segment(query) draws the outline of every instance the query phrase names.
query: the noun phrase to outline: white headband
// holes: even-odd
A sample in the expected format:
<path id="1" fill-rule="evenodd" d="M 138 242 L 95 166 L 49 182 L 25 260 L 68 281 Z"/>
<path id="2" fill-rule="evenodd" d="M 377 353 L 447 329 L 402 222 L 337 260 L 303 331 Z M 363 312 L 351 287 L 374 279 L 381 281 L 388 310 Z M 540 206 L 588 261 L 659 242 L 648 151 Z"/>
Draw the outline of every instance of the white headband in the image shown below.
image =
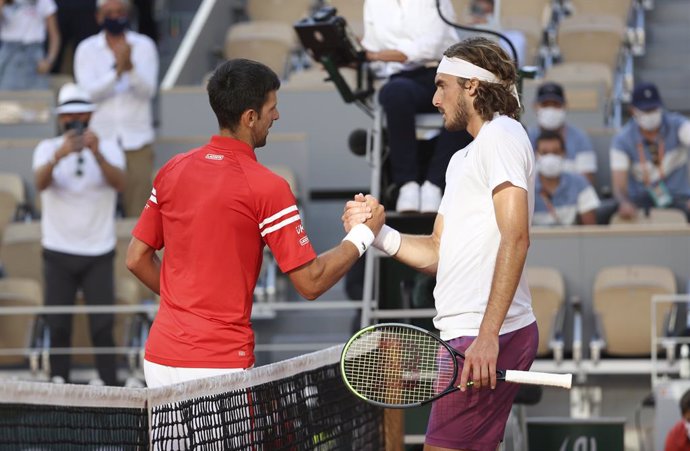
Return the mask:
<path id="1" fill-rule="evenodd" d="M 443 56 L 443 57 L 437 69 L 437 73 L 442 73 L 466 79 L 476 79 L 487 82 L 500 84 L 503 83 L 495 74 L 485 69 L 460 58 Z M 518 102 L 518 106 L 520 103 L 519 96 L 517 90 L 517 88 L 514 83 L 511 87 L 511 92 Z"/>

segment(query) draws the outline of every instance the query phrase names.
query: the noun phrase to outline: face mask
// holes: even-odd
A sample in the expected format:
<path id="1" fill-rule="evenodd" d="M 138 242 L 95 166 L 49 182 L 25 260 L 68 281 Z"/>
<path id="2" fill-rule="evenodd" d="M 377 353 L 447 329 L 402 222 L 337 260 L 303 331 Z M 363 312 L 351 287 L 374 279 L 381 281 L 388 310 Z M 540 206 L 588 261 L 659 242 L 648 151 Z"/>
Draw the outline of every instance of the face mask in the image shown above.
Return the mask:
<path id="1" fill-rule="evenodd" d="M 122 34 L 129 24 L 128 19 L 125 17 L 115 19 L 106 17 L 102 24 L 102 28 L 107 32 L 112 35 L 118 35 Z"/>
<path id="2" fill-rule="evenodd" d="M 555 130 L 560 128 L 565 122 L 566 113 L 563 108 L 549 107 L 545 107 L 537 109 L 537 120 L 540 127 L 547 130 Z"/>
<path id="3" fill-rule="evenodd" d="M 546 154 L 539 156 L 536 163 L 538 172 L 542 175 L 549 178 L 553 178 L 557 177 L 561 174 L 564 160 L 562 156 L 554 154 Z"/>
<path id="4" fill-rule="evenodd" d="M 648 112 L 636 111 L 634 115 L 635 120 L 641 129 L 648 131 L 652 131 L 657 129 L 660 127 L 662 120 L 662 109 L 658 109 Z"/>

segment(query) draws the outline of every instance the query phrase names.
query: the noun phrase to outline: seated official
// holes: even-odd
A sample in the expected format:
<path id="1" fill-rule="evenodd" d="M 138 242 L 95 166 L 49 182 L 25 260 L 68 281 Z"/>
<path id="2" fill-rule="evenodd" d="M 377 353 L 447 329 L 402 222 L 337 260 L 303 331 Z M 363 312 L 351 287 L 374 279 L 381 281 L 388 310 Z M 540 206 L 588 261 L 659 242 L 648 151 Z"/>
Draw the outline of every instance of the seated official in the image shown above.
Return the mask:
<path id="1" fill-rule="evenodd" d="M 584 176 L 563 170 L 566 153 L 564 142 L 560 133 L 555 131 L 544 131 L 536 140 L 536 165 L 538 173 L 535 185 L 535 209 L 533 219 L 533 225 L 549 226 L 553 225 L 596 224 L 596 209 L 600 206 L 600 201 L 594 189 Z"/>

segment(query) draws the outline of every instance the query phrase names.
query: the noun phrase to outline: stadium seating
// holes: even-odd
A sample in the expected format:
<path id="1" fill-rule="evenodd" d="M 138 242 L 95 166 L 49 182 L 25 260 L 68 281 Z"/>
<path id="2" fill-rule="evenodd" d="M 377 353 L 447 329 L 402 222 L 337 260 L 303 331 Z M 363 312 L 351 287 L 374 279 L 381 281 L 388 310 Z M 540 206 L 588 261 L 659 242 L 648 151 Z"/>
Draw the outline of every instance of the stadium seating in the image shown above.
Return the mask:
<path id="1" fill-rule="evenodd" d="M 602 15 L 610 15 L 618 17 L 623 21 L 627 21 L 629 15 L 633 4 L 633 0 L 567 0 L 568 5 L 568 9 L 571 15 L 589 14 Z"/>
<path id="2" fill-rule="evenodd" d="M 526 267 L 527 278 L 532 298 L 532 305 L 539 329 L 539 343 L 537 357 L 545 357 L 551 353 L 555 344 L 560 342 L 562 347 L 562 341 L 564 309 L 565 289 L 563 278 L 559 271 L 548 267 Z"/>
<path id="3" fill-rule="evenodd" d="M 42 287 L 43 281 L 43 273 L 41 237 L 40 221 L 34 221 L 32 222 L 19 222 L 11 223 L 6 227 L 2 243 L 0 247 L 0 260 L 7 276 L 14 277 L 28 278 L 37 281 Z"/>
<path id="4" fill-rule="evenodd" d="M 671 295 L 676 293 L 676 281 L 673 273 L 668 267 L 639 265 L 608 266 L 600 270 L 595 278 L 593 294 L 593 308 L 596 320 L 596 334 L 589 346 L 600 347 L 604 353 L 611 356 L 648 356 L 651 352 L 651 299 L 653 295 L 662 294 Z M 670 309 L 668 305 L 658 304 L 656 312 L 657 331 L 663 331 L 666 317 Z M 593 349 L 592 353 L 598 356 L 598 351 Z"/>
<path id="5" fill-rule="evenodd" d="M 286 24 L 291 25 L 308 14 L 314 4 L 314 0 L 247 0 L 246 5 L 246 11 L 251 21 L 269 21 L 282 22 Z"/>
<path id="6" fill-rule="evenodd" d="M 7 278 L 0 278 L 0 307 L 14 307 L 39 306 L 43 304 L 43 297 L 40 284 L 35 280 L 24 278 Z M 12 348 L 16 349 L 29 347 L 36 315 L 2 315 L 0 319 L 0 349 Z M 23 365 L 26 361 L 26 356 L 22 355 L 14 356 L 0 356 L 0 365 Z"/>
<path id="7" fill-rule="evenodd" d="M 558 44 L 563 61 L 570 63 L 574 62 L 581 63 L 602 63 L 607 65 L 613 73 L 617 67 L 625 35 L 625 22 L 618 17 L 612 16 L 588 14 L 581 14 L 569 17 L 561 21 L 558 28 Z"/>
<path id="8" fill-rule="evenodd" d="M 362 37 L 364 29 L 363 20 L 363 10 L 364 0 L 327 0 L 327 4 L 331 5 L 337 9 L 337 14 L 345 18 L 350 28 L 356 36 Z"/>
<path id="9" fill-rule="evenodd" d="M 226 37 L 224 51 L 225 58 L 246 58 L 255 60 L 266 64 L 282 78 L 286 78 L 289 72 L 291 55 L 296 46 L 296 35 L 291 25 L 279 22 L 261 21 L 252 21 L 234 24 L 228 31 Z"/>

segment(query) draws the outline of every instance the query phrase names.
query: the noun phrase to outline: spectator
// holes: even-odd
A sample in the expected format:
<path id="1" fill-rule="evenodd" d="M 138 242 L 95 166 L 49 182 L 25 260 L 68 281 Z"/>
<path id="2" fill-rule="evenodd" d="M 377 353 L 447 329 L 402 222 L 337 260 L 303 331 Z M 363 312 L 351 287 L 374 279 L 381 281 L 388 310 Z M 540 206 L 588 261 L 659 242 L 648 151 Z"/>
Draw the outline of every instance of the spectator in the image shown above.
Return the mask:
<path id="1" fill-rule="evenodd" d="M 682 419 L 677 422 L 667 434 L 665 444 L 664 451 L 690 451 L 690 389 L 684 393 L 681 399 L 679 405 L 681 411 Z"/>
<path id="2" fill-rule="evenodd" d="M 646 210 L 653 207 L 664 208 L 676 208 L 684 211 L 690 222 L 690 185 L 688 179 L 688 155 L 690 144 L 690 121 L 680 114 L 666 111 L 656 85 L 652 83 L 641 83 L 635 87 L 632 97 L 631 113 L 632 117 L 612 140 L 610 152 L 610 160 L 614 195 L 619 204 L 617 213 L 624 219 L 634 218 L 637 214 L 637 207 Z"/>
<path id="3" fill-rule="evenodd" d="M 95 0 L 55 0 L 58 6 L 57 15 L 57 19 L 62 41 L 55 61 L 52 68 L 52 73 L 59 73 L 66 69 L 68 74 L 72 75 L 72 65 L 73 53 L 79 43 L 88 37 L 99 32 L 99 26 L 96 20 L 96 9 Z M 69 67 L 63 67 L 63 64 L 69 64 Z"/>
<path id="4" fill-rule="evenodd" d="M 567 154 L 564 163 L 564 172 L 574 172 L 584 175 L 590 183 L 594 183 L 594 177 L 597 170 L 597 160 L 594 148 L 586 132 L 566 121 L 566 99 L 563 87 L 559 83 L 545 82 L 538 88 L 535 106 L 538 125 L 528 128 L 528 134 L 533 145 L 536 149 L 536 141 L 541 132 L 549 130 L 556 131 L 563 137 Z"/>
<path id="5" fill-rule="evenodd" d="M 45 290 L 45 304 L 49 306 L 74 304 L 78 289 L 82 290 L 86 303 L 94 305 L 114 305 L 113 259 L 116 241 L 114 217 L 117 193 L 123 189 L 125 182 L 125 156 L 115 142 L 101 139 L 89 126 L 91 115 L 95 108 L 85 92 L 75 84 L 67 83 L 59 91 L 57 113 L 62 136 L 41 141 L 33 153 L 33 165 L 36 187 L 41 193 L 42 213 L 41 221 Z M 92 341 L 95 347 L 113 347 L 113 314 L 95 314 L 88 317 Z M 71 315 L 47 315 L 52 347 L 69 347 L 71 342 Z M 116 385 L 115 357 L 111 354 L 96 354 L 95 359 L 100 379 L 108 385 Z M 55 380 L 69 381 L 70 355 L 50 354 L 51 377 Z"/>
<path id="6" fill-rule="evenodd" d="M 104 31 L 85 40 L 76 49 L 74 70 L 77 82 L 90 94 L 97 106 L 92 125 L 94 130 L 105 138 L 117 140 L 125 151 L 127 163 L 127 186 L 123 194 L 123 204 L 125 216 L 130 217 L 138 216 L 150 195 L 154 156 L 152 144 L 154 139 L 151 102 L 156 93 L 158 73 L 158 55 L 154 42 L 146 36 L 127 30 L 130 7 L 129 0 L 97 0 L 97 19 Z"/>
<path id="7" fill-rule="evenodd" d="M 600 204 L 597 194 L 586 178 L 579 174 L 563 172 L 564 161 L 567 154 L 561 134 L 555 131 L 545 131 L 537 138 L 536 149 L 537 160 L 536 165 L 538 173 L 535 190 L 538 195 L 535 199 L 535 210 L 533 218 L 533 225 L 570 225 L 579 224 L 592 225 L 597 223 L 596 216 L 596 210 Z"/>
<path id="8" fill-rule="evenodd" d="M 57 6 L 53 0 L 0 0 L 0 90 L 14 90 L 45 89 L 49 87 L 47 75 L 56 57 L 60 47 L 60 35 L 57 24 L 56 15 Z M 44 44 L 47 34 L 48 40 L 48 51 L 45 55 Z"/>
<path id="9" fill-rule="evenodd" d="M 435 213 L 440 203 L 446 168 L 451 157 L 455 151 L 466 146 L 472 139 L 466 131 L 452 132 L 442 130 L 439 136 L 426 173 L 418 174 L 418 147 L 415 130 L 415 114 L 438 111 L 432 104 L 432 98 L 435 91 L 434 78 L 438 61 L 444 50 L 458 40 L 453 28 L 443 23 L 437 12 L 435 0 L 366 0 L 364 4 L 364 34 L 362 45 L 367 50 L 366 55 L 381 76 L 390 77 L 379 93 L 379 101 L 385 114 L 388 133 L 392 181 L 400 188 L 396 208 L 400 212 L 418 211 Z M 445 15 L 452 19 L 454 15 L 450 0 L 443 0 L 440 5 Z"/>

